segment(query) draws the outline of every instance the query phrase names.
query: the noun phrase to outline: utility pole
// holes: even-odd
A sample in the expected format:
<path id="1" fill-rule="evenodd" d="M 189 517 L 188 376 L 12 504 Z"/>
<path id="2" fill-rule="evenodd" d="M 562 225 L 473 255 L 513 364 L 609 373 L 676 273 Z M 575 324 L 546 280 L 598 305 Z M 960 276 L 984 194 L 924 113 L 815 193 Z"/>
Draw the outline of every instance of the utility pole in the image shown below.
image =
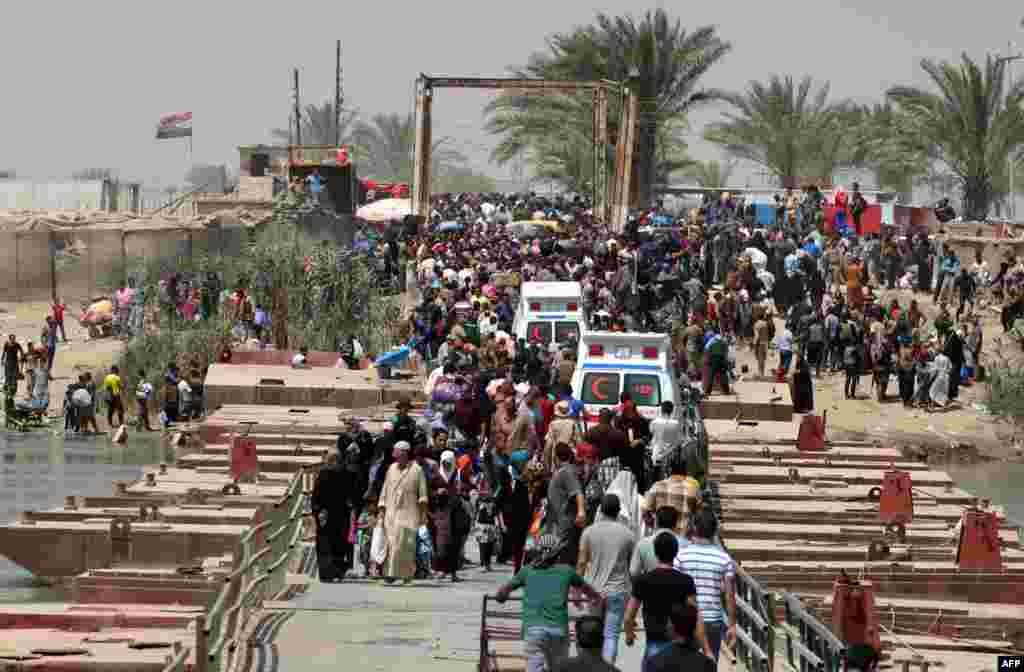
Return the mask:
<path id="1" fill-rule="evenodd" d="M 299 77 L 299 72 L 298 68 L 294 68 L 293 72 L 294 76 L 294 88 L 293 92 L 294 98 L 295 137 L 295 145 L 302 145 L 301 132 L 301 115 L 300 100 Z"/>
<path id="2" fill-rule="evenodd" d="M 341 143 L 341 130 L 340 126 L 342 105 L 343 101 L 342 86 L 341 44 L 341 40 L 337 40 L 336 45 L 336 87 L 334 111 L 335 115 L 335 145 L 340 147 Z"/>
<path id="3" fill-rule="evenodd" d="M 1011 150 L 1008 160 L 1008 165 L 1009 215 L 1012 223 L 1016 224 L 1016 211 L 1015 176 L 1015 158 Z M 1020 55 L 1012 56 L 1013 52 L 1013 47 L 1012 42 L 1008 42 L 1008 54 L 1010 54 L 1007 64 L 1007 95 L 1009 95 L 1010 90 L 1014 83 L 1013 68 L 1014 61 L 1020 58 Z"/>
<path id="4" fill-rule="evenodd" d="M 1005 69 L 1005 90 L 1004 95 L 1008 95 L 1010 90 L 1014 83 L 1013 74 L 1013 62 L 1024 59 L 1024 54 L 1019 53 L 1014 56 L 1012 43 L 1008 41 L 1008 56 L 996 58 L 997 63 L 1004 65 Z M 1015 211 L 1016 196 L 1014 192 L 1015 184 L 1015 159 L 1012 150 L 1007 157 L 1008 167 L 1008 197 L 1009 215 L 1012 221 L 1016 222 Z"/>

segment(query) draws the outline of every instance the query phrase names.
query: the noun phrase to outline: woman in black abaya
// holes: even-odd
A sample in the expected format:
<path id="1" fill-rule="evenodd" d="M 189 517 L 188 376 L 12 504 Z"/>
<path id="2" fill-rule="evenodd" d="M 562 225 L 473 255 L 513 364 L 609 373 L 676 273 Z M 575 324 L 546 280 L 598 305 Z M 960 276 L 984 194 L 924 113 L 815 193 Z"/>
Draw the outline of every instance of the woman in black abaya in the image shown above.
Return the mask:
<path id="1" fill-rule="evenodd" d="M 352 514 L 359 513 L 364 487 L 361 482 L 359 467 L 359 449 L 353 442 L 346 451 L 343 465 L 340 453 L 334 452 L 327 457 L 327 464 L 320 469 L 312 492 L 311 507 L 316 523 L 316 548 L 320 580 L 324 582 L 341 581 L 353 565 L 352 544 L 348 541 Z"/>
<path id="2" fill-rule="evenodd" d="M 802 353 L 797 362 L 792 385 L 793 385 L 792 395 L 793 403 L 793 409 L 795 413 L 808 413 L 813 411 L 813 382 L 810 370 Z"/>

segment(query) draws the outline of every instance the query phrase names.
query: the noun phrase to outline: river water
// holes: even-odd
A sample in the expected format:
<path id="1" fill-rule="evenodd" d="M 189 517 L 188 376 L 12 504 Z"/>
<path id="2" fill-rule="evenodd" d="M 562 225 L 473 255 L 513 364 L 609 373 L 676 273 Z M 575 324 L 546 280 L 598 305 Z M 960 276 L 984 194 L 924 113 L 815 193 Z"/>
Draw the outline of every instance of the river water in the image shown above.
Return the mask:
<path id="1" fill-rule="evenodd" d="M 107 436 L 65 438 L 61 432 L 12 433 L 0 430 L 0 454 L 3 464 L 3 481 L 0 485 L 0 523 L 12 522 L 22 510 L 62 507 L 66 495 L 93 496 L 109 496 L 115 480 L 132 481 L 142 478 L 143 467 L 173 460 L 173 454 L 161 444 L 159 433 L 143 436 L 134 433 L 124 445 L 113 445 Z M 1024 464 L 993 463 L 966 467 L 950 466 L 945 468 L 961 487 L 977 495 L 990 497 L 994 504 L 1005 505 L 1009 516 L 1024 522 Z M 57 600 L 65 598 L 59 590 L 38 584 L 28 572 L 4 558 L 0 547 L 0 603 Z"/>
<path id="2" fill-rule="evenodd" d="M 132 481 L 141 478 L 144 466 L 168 461 L 159 434 L 130 436 L 126 444 L 116 445 L 106 436 L 64 438 L 63 433 L 46 431 L 19 433 L 0 430 L 0 455 L 3 465 L 3 481 L 0 485 L 0 523 L 15 521 L 19 512 L 29 509 L 38 510 L 63 506 L 65 495 L 108 496 L 112 494 L 112 483 L 119 480 Z M 64 597 L 58 590 L 38 584 L 27 571 L 8 561 L 0 547 L 0 602 L 14 602 L 60 600 Z"/>

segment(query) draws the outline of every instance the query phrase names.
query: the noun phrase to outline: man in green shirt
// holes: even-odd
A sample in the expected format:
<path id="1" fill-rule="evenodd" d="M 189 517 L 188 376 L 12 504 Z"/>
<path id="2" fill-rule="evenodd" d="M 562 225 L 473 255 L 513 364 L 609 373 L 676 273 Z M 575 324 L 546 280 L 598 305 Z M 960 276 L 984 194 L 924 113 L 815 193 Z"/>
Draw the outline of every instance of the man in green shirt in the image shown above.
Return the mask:
<path id="1" fill-rule="evenodd" d="M 562 548 L 555 537 L 546 535 L 541 539 L 537 552 L 537 558 L 532 565 L 524 568 L 507 584 L 497 591 L 497 602 L 505 602 L 511 592 L 519 588 L 525 589 L 522 604 L 522 635 L 526 646 L 527 672 L 552 672 L 558 660 L 569 657 L 569 629 L 568 596 L 570 587 L 579 588 L 597 607 L 603 607 L 603 596 L 580 577 L 572 566 L 558 563 Z"/>

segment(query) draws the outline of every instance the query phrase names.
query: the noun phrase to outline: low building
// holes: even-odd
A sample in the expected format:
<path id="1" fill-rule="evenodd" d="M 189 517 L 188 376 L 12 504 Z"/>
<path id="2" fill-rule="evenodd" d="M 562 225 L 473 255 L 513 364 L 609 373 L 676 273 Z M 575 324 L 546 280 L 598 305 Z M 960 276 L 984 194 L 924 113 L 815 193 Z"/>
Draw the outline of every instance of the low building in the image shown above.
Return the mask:
<path id="1" fill-rule="evenodd" d="M 193 199 L 195 213 L 201 215 L 227 209 L 268 210 L 272 208 L 273 198 L 295 180 L 303 180 L 316 169 L 322 175 L 327 200 L 339 213 L 350 214 L 354 212 L 358 190 L 355 183 L 355 171 L 347 148 L 321 145 L 247 145 L 239 147 L 239 188 L 231 194 L 196 194 Z"/>

